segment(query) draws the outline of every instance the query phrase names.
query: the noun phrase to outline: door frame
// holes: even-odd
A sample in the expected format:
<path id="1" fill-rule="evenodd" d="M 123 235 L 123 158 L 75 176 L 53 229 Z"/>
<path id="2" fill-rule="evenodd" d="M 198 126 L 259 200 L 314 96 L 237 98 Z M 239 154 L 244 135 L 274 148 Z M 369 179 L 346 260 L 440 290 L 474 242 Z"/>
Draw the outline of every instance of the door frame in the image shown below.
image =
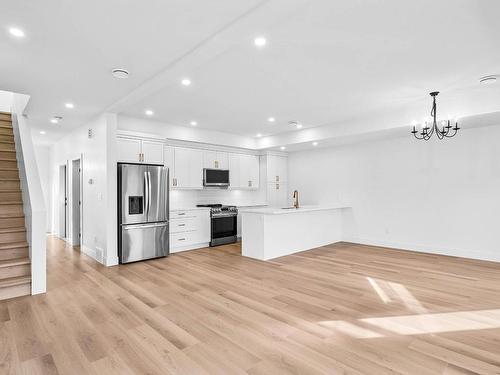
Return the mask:
<path id="1" fill-rule="evenodd" d="M 79 155 L 81 156 L 71 159 L 70 163 L 71 167 L 71 191 L 70 198 L 71 224 L 71 246 L 82 246 L 83 234 L 83 161 L 83 155 Z M 74 207 L 78 207 L 78 235 L 75 239 L 75 222 Z M 78 185 L 78 196 L 73 195 L 75 191 L 74 187 L 75 181 Z M 78 177 L 79 178 L 75 179 L 74 169 L 76 165 L 79 170 L 78 173 Z"/>
<path id="2" fill-rule="evenodd" d="M 60 238 L 66 241 L 68 233 L 68 198 L 67 194 L 68 190 L 68 170 L 67 163 L 59 164 L 58 169 L 59 184 L 58 191 L 58 229 L 57 231 L 59 239 Z M 64 203 L 64 209 L 62 206 Z"/>

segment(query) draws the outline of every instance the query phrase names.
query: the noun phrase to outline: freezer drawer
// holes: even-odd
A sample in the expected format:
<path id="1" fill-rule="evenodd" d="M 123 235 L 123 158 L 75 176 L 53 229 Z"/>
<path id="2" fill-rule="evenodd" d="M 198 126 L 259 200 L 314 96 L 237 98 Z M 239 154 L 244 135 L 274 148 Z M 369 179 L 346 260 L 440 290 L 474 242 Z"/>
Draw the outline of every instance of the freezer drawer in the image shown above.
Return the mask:
<path id="1" fill-rule="evenodd" d="M 120 263 L 127 263 L 141 260 L 167 256 L 169 253 L 169 231 L 168 222 L 161 222 L 163 223 L 122 225 L 120 237 L 121 241 Z"/>

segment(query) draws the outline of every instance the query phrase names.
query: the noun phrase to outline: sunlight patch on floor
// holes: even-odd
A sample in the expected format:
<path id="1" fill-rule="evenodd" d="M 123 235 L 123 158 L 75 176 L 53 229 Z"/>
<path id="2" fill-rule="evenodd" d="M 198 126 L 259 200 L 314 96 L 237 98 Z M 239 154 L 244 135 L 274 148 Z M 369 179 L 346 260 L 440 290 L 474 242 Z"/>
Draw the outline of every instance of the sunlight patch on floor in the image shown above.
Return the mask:
<path id="1" fill-rule="evenodd" d="M 436 313 L 389 317 L 358 319 L 362 322 L 397 334 L 404 335 L 422 334 L 450 332 L 500 328 L 500 309 L 495 310 L 464 311 L 458 312 Z"/>

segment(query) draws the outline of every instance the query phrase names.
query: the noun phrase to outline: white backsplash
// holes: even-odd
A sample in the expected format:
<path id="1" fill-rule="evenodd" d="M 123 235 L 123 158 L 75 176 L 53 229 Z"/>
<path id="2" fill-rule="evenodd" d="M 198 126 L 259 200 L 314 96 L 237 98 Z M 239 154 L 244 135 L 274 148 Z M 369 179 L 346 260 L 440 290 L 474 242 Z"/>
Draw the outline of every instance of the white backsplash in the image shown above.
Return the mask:
<path id="1" fill-rule="evenodd" d="M 215 189 L 193 190 L 170 190 L 170 208 L 173 209 L 194 207 L 198 204 L 211 204 L 218 203 L 226 205 L 247 206 L 266 204 L 266 191 L 262 187 L 258 190 L 233 190 Z"/>

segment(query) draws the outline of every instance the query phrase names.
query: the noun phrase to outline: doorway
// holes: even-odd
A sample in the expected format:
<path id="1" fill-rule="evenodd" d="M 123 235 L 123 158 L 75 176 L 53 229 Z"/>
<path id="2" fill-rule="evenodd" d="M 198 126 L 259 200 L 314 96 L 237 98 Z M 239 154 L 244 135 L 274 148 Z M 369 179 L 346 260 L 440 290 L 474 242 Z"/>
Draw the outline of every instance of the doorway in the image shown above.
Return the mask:
<path id="1" fill-rule="evenodd" d="M 59 232 L 59 237 L 63 239 L 67 239 L 67 222 L 68 224 L 67 215 L 68 217 L 67 208 L 67 167 L 64 163 L 64 165 L 60 165 L 59 170 Z"/>
<path id="2" fill-rule="evenodd" d="M 82 212 L 82 186 L 81 159 L 72 160 L 71 171 L 71 240 L 71 246 L 80 246 L 81 242 Z"/>

